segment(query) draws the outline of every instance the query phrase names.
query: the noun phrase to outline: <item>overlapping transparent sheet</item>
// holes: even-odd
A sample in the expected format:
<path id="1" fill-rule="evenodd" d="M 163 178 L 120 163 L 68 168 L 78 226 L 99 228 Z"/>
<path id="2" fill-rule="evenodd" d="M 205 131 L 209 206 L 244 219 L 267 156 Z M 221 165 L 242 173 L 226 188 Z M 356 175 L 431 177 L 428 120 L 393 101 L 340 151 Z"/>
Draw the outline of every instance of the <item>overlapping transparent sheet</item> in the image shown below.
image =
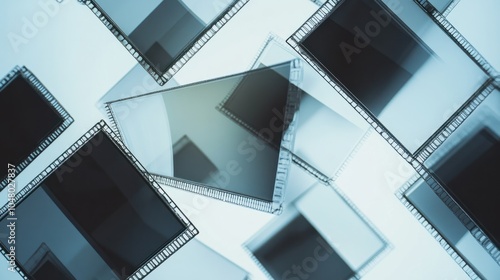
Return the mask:
<path id="1" fill-rule="evenodd" d="M 25 67 L 16 66 L 13 70 L 8 73 L 0 82 L 0 126 L 4 132 L 0 138 L 0 145 L 1 165 L 5 167 L 0 170 L 0 190 L 4 188 L 8 183 L 7 172 L 7 164 L 13 164 L 17 173 L 21 172 L 28 165 L 73 122 L 72 118 L 37 78 Z"/>
<path id="2" fill-rule="evenodd" d="M 291 157 L 288 151 L 292 149 L 295 123 L 293 119 L 301 90 L 294 84 L 300 76 L 300 65 L 294 61 L 282 64 L 216 79 L 188 85 L 109 103 L 108 109 L 125 144 L 141 159 L 147 170 L 156 176 L 161 183 L 264 211 L 271 212 L 279 211 L 282 201 Z M 128 110 L 131 104 L 135 105 L 133 110 Z"/>
<path id="3" fill-rule="evenodd" d="M 311 66 L 304 64 L 302 81 L 300 86 L 303 91 L 297 116 L 297 122 L 294 147 L 292 151 L 293 161 L 319 179 L 324 182 L 331 180 L 345 161 L 368 128 L 366 123 L 340 96 L 336 95 L 334 91 L 329 84 L 319 77 Z M 258 68 L 300 58 L 283 40 L 272 33 L 266 41 L 251 68 Z"/>
<path id="4" fill-rule="evenodd" d="M 153 77 L 159 84 L 163 85 L 235 14 L 243 7 L 248 0 L 156 0 L 148 1 L 130 0 L 117 2 L 109 0 L 79 0 L 85 3 L 138 61 Z"/>
<path id="5" fill-rule="evenodd" d="M 438 135 L 418 158 L 424 166 L 416 166 L 420 176 L 412 180 L 412 184 L 408 184 L 400 190 L 400 197 L 412 204 L 407 206 L 415 207 L 461 256 L 480 278 L 493 279 L 500 274 L 500 229 L 497 218 L 500 208 L 497 199 L 497 189 L 500 182 L 498 170 L 500 163 L 500 91 L 498 85 L 493 81 L 476 98 L 460 111 L 452 122 Z"/>
<path id="6" fill-rule="evenodd" d="M 174 203 L 117 138 L 102 120 L 87 132 L 15 196 L 15 210 L 7 204 L 0 209 L 0 225 L 4 228 L 15 223 L 15 245 L 8 241 L 8 236 L 0 236 L 0 247 L 5 256 L 11 253 L 11 246 L 15 246 L 16 270 L 26 279 L 141 279 L 197 234 L 196 230 Z"/>
<path id="7" fill-rule="evenodd" d="M 152 279 L 172 279 L 193 280 L 206 279 L 229 280 L 244 280 L 249 279 L 249 274 L 230 260 L 219 254 L 196 239 L 194 239 L 184 246 L 180 251 L 175 254 L 166 262 L 156 269 L 148 276 Z"/>
<path id="8" fill-rule="evenodd" d="M 391 1 L 361 0 L 345 1 L 331 0 L 322 6 L 288 41 L 363 117 L 406 159 L 411 160 L 410 155 L 416 152 L 428 138 L 443 125 L 447 118 L 474 94 L 488 80 L 488 74 L 439 26 L 433 20 L 418 4 L 410 0 Z"/>
<path id="9" fill-rule="evenodd" d="M 385 240 L 336 188 L 316 183 L 310 190 L 287 207 L 283 213 L 268 224 L 245 244 L 253 258 L 270 279 L 304 279 L 317 280 L 330 279 L 334 280 L 359 279 L 376 261 L 388 248 L 388 244 Z"/>
<path id="10" fill-rule="evenodd" d="M 486 70 L 494 76 L 499 74 L 498 69 L 500 69 L 500 57 L 497 52 L 500 47 L 500 32 L 498 32 L 498 26 L 500 26 L 500 19 L 497 14 L 500 9 L 500 3 L 495 0 L 484 0 L 480 1 L 468 0 L 456 0 L 445 10 L 439 10 L 428 9 L 429 14 L 434 18 L 457 39 L 458 43 L 462 45 Z M 424 0 L 419 1 L 425 7 L 428 2 Z M 433 1 L 429 1 L 435 7 Z"/>

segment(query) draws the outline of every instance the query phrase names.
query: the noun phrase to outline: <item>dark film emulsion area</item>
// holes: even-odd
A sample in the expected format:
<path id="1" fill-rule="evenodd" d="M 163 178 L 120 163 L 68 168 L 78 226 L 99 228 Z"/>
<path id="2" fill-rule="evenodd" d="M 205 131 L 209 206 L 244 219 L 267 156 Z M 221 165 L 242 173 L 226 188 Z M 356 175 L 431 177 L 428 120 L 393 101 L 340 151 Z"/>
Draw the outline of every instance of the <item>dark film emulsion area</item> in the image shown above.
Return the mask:
<path id="1" fill-rule="evenodd" d="M 253 252 L 255 256 L 274 279 L 288 279 L 293 280 L 298 279 L 321 280 L 327 279 L 336 280 L 348 280 L 356 274 L 347 264 L 311 225 L 302 215 L 298 215 L 276 234 L 267 241 L 259 248 Z"/>
<path id="2" fill-rule="evenodd" d="M 475 220 L 496 246 L 500 246 L 500 225 L 498 222 L 498 213 L 500 213 L 500 205 L 498 202 L 498 188 L 500 185 L 500 173 L 498 169 L 500 165 L 500 140 L 498 136 L 486 127 L 472 136 L 438 164 L 432 171 L 442 183 L 443 187 L 447 190 L 470 216 Z"/>
<path id="3" fill-rule="evenodd" d="M 384 108 L 405 84 L 418 70 L 431 55 L 408 31 L 403 28 L 403 24 L 385 10 L 375 0 L 351 0 L 344 1 L 333 11 L 331 15 L 301 42 L 302 48 L 308 53 L 328 71 L 353 95 L 377 117 Z"/>
<path id="4" fill-rule="evenodd" d="M 59 168 L 42 182 L 39 187 L 18 205 L 16 215 L 24 218 L 17 221 L 17 240 L 16 255 L 21 267 L 27 264 L 29 258 L 42 243 L 46 244 L 64 267 L 57 269 L 51 268 L 52 263 L 36 273 L 52 276 L 41 279 L 60 279 L 55 277 L 63 268 L 77 279 L 124 279 L 138 269 L 156 253 L 185 230 L 185 226 L 145 180 L 105 133 L 99 132 L 92 140 L 83 146 Z M 8 222 L 4 217 L 0 224 L 4 228 Z M 2 238 L 2 245 L 7 248 L 6 240 Z M 30 276 L 32 271 L 26 271 Z"/>
<path id="5" fill-rule="evenodd" d="M 17 165 L 27 158 L 32 152 L 36 150 L 40 143 L 60 126 L 64 120 L 45 98 L 35 90 L 31 84 L 20 74 L 10 81 L 0 93 L 0 127 L 8 134 L 0 137 L 0 154 L 2 158 L 2 166 L 7 166 L 7 163 Z M 0 179 L 4 179 L 7 174 L 7 169 L 3 167 L 0 171 Z"/>

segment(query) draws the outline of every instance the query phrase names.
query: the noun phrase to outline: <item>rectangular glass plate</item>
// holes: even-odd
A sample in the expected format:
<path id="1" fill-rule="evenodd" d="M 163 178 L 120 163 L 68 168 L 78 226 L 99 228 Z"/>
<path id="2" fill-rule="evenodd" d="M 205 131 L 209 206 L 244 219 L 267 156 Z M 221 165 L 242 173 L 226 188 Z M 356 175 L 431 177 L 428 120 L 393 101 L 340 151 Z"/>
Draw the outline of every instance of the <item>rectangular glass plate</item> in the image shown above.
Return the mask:
<path id="1" fill-rule="evenodd" d="M 124 142 L 146 167 L 161 183 L 263 211 L 272 212 L 280 212 L 291 158 L 289 151 L 293 143 L 295 122 L 293 120 L 300 96 L 300 89 L 294 84 L 300 76 L 300 64 L 295 61 L 270 67 L 251 71 L 230 76 L 188 85 L 112 102 L 107 105 L 109 113 Z M 134 109 L 130 110 L 132 104 Z"/>
<path id="2" fill-rule="evenodd" d="M 488 73 L 459 46 L 454 39 L 421 9 L 417 3 L 409 0 L 394 1 L 362 0 L 345 1 L 331 0 L 326 3 L 293 35 L 288 39 L 288 43 L 297 51 L 361 114 L 405 159 L 411 160 L 411 156 L 439 129 L 452 113 L 470 98 L 489 78 Z"/>
<path id="3" fill-rule="evenodd" d="M 178 252 L 168 259 L 169 260 L 156 269 L 148 276 L 152 279 L 171 279 L 194 280 L 206 279 L 229 280 L 245 280 L 249 279 L 249 274 L 231 261 L 202 243 L 196 239 L 193 239 Z"/>
<path id="4" fill-rule="evenodd" d="M 9 164 L 15 165 L 15 172 L 19 173 L 25 168 L 69 126 L 73 122 L 72 118 L 37 78 L 25 67 L 16 66 L 13 70 L 6 75 L 0 82 L 0 126 L 5 133 L 0 139 L 0 154 L 2 158 L 1 166 L 5 167 Z M 2 168 L 0 172 L 0 191 L 8 185 L 7 168 Z"/>
<path id="5" fill-rule="evenodd" d="M 312 67 L 304 62 L 301 85 L 302 93 L 299 109 L 296 113 L 297 121 L 294 147 L 291 152 L 293 161 L 318 179 L 326 183 L 336 176 L 339 170 L 363 135 L 368 129 L 368 125 L 340 96 L 336 95 L 330 85 L 317 75 Z M 271 34 L 263 46 L 251 68 L 255 69 L 301 58 L 300 56 L 281 39 L 275 35 Z"/>
<path id="6" fill-rule="evenodd" d="M 270 279 L 294 279 L 293 277 L 312 280 L 333 279 L 337 280 L 358 279 L 386 252 L 389 246 L 387 242 L 347 199 L 334 187 L 316 184 L 313 188 L 287 207 L 283 214 L 272 221 L 253 237 L 245 245 L 252 257 Z M 357 237 L 353 238 L 352 232 L 356 232 Z"/>
<path id="7" fill-rule="evenodd" d="M 109 0 L 79 0 L 87 5 L 91 10 L 160 85 L 165 84 L 207 41 L 217 33 L 219 29 L 246 4 L 248 0 L 156 0 L 146 2 L 137 0 L 129 0 L 117 2 Z"/>
<path id="8" fill-rule="evenodd" d="M 495 279 L 500 273 L 500 265 L 485 248 L 484 240 L 478 240 L 477 236 L 482 234 L 476 229 L 474 231 L 472 223 L 464 225 L 464 214 L 459 218 L 455 212 L 458 207 L 449 196 L 443 200 L 445 194 L 442 192 L 438 194 L 433 186 L 432 188 L 426 181 L 418 175 L 408 181 L 399 191 L 398 196 L 402 202 L 428 231 L 434 236 L 436 240 L 468 275 L 472 279 Z M 496 257 L 500 255 L 497 250 Z"/>
<path id="9" fill-rule="evenodd" d="M 196 235 L 197 231 L 175 204 L 119 140 L 102 120 L 88 131 L 4 206 L 0 210 L 0 225 L 4 228 L 12 227 L 14 233 L 0 238 L 1 251 L 9 261 L 15 253 L 15 268 L 24 279 L 33 278 L 35 274 L 51 275 L 48 279 L 58 279 L 58 275 L 69 274 L 76 279 L 142 279 L 156 267 Z M 43 251 L 50 251 L 54 258 L 48 263 L 37 263 L 43 260 Z M 45 267 L 39 272 L 39 266 Z"/>

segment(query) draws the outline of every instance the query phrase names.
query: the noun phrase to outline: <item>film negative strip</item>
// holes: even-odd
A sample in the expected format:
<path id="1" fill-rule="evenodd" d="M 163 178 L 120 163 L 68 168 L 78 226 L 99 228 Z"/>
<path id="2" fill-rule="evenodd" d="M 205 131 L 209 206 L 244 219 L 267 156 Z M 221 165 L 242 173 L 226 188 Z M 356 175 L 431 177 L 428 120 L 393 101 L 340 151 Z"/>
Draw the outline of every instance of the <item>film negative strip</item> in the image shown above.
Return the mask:
<path id="1" fill-rule="evenodd" d="M 158 182 L 173 187 L 193 192 L 224 201 L 266 212 L 277 214 L 281 213 L 288 173 L 289 166 L 292 162 L 291 148 L 293 144 L 295 123 L 294 114 L 300 99 L 300 89 L 287 80 L 286 89 L 288 93 L 282 117 L 283 124 L 287 129 L 280 132 L 281 144 L 278 151 L 272 148 L 265 148 L 264 152 L 259 152 L 267 155 L 257 157 L 257 161 L 264 161 L 273 156 L 268 153 L 272 150 L 277 155 L 276 160 L 277 165 L 276 172 L 273 176 L 273 191 L 265 199 L 263 194 L 254 194 L 269 186 L 264 186 L 256 191 L 247 190 L 253 181 L 248 178 L 239 180 L 241 186 L 219 186 L 217 181 L 202 182 L 187 178 L 180 178 L 171 174 L 167 175 L 165 170 L 156 171 L 148 170 Z M 229 80 L 231 88 L 227 89 L 229 93 L 236 88 L 234 83 L 241 81 L 241 76 L 257 72 L 263 70 L 252 70 L 252 71 L 219 78 L 171 88 L 134 97 L 117 100 L 106 103 L 106 108 L 113 130 L 126 143 L 123 130 L 125 120 L 121 120 L 119 115 L 114 113 L 120 108 L 115 106 L 127 106 L 127 102 L 132 102 L 137 98 L 162 97 L 165 93 L 165 97 L 177 95 L 173 92 L 183 91 L 193 93 L 190 88 L 218 83 L 226 87 Z M 213 107 L 203 109 L 217 112 L 216 118 L 231 119 L 229 125 L 227 121 L 210 124 L 216 126 L 216 129 L 226 130 L 225 126 L 234 125 L 252 136 L 249 137 L 260 140 L 259 131 L 251 130 L 240 122 L 238 118 L 233 118 L 215 108 L 227 96 L 225 87 L 223 92 L 213 92 L 211 98 L 216 98 L 217 102 Z M 287 67 L 293 81 L 299 81 L 301 76 L 297 72 L 301 66 L 299 62 L 289 62 L 285 65 L 276 67 Z M 253 161 L 254 157 L 248 163 L 249 172 L 258 172 L 256 165 Z M 185 125 L 177 126 L 181 119 L 168 116 L 171 122 L 176 120 L 176 127 L 185 127 Z M 240 158 L 244 153 L 238 150 L 233 159 Z M 136 108 L 133 112 L 139 112 L 142 108 Z M 236 144 L 247 144 L 245 140 Z M 147 104 L 144 102 L 137 102 L 133 104 Z M 191 122 L 195 126 L 199 125 L 198 122 Z M 160 109 L 155 107 L 155 110 L 166 110 L 166 108 Z M 183 94 L 188 100 L 190 95 Z M 146 145 L 135 148 L 142 149 Z M 206 122 L 205 118 L 199 122 Z M 156 130 L 163 131 L 163 127 Z M 262 162 L 265 166 L 268 162 Z M 231 180 L 237 183 L 238 180 Z M 129 149 L 134 150 L 129 145 Z M 211 129 L 205 127 L 202 129 Z M 231 138 L 231 141 L 237 141 Z M 263 148 L 264 144 L 259 150 Z"/>
<path id="2" fill-rule="evenodd" d="M 441 246 L 455 261 L 464 271 L 470 278 L 475 280 L 481 278 L 474 270 L 464 259 L 459 252 L 456 251 L 449 243 L 440 233 L 414 205 L 413 203 L 409 201 L 405 195 L 407 192 L 421 177 L 417 174 L 412 178 L 407 181 L 397 192 L 396 195 L 403 204 L 413 215 L 419 222 L 435 239 Z"/>
<path id="3" fill-rule="evenodd" d="M 484 71 L 491 77 L 495 77 L 498 73 L 490 64 L 469 42 L 446 18 L 446 17 L 457 4 L 461 0 L 456 0 L 452 2 L 445 12 L 441 13 L 427 0 L 413 0 L 417 3 L 428 13 L 436 24 L 441 27 L 458 46 L 460 46 L 463 51 Z"/>
<path id="4" fill-rule="evenodd" d="M 98 3 L 98 0 L 78 0 L 88 6 L 91 10 L 112 33 L 124 46 L 139 63 L 153 78 L 158 84 L 163 85 L 172 78 L 174 74 L 180 70 L 189 60 L 245 5 L 250 0 L 238 0 L 232 1 L 231 5 L 224 10 L 209 24 L 205 27 L 202 33 L 193 38 L 190 38 L 189 43 L 184 46 L 177 56 L 172 58 L 172 62 L 163 70 L 158 69 L 158 63 L 151 61 L 143 51 L 139 48 L 110 16 L 104 10 Z"/>
<path id="5" fill-rule="evenodd" d="M 19 153 L 28 153 L 28 156 L 24 158 L 19 162 L 10 162 L 16 166 L 15 171 L 19 173 L 23 170 L 40 154 L 61 134 L 65 131 L 74 120 L 69 114 L 49 91 L 45 87 L 30 70 L 23 66 L 17 66 L 7 74 L 0 82 L 0 99 L 5 96 L 6 92 L 2 94 L 17 78 L 21 78 L 23 83 L 30 84 L 20 92 L 19 89 L 12 89 L 11 94 L 19 95 L 23 94 L 22 101 L 27 101 L 30 96 L 29 91 L 37 96 L 31 96 L 31 104 L 9 104 L 8 100 L 2 101 L 2 106 L 8 106 L 8 109 L 17 108 L 23 108 L 35 103 L 34 98 L 38 103 L 38 108 L 43 107 L 50 107 L 45 112 L 51 115 L 56 125 L 52 128 L 47 127 L 47 131 L 44 131 L 39 134 L 37 139 L 33 139 L 33 143 L 29 143 L 37 146 L 33 151 L 22 151 Z M 7 180 L 4 176 L 0 176 L 0 191 L 7 185 Z M 1 119 L 12 125 L 12 115 L 4 115 Z M 22 116 L 22 118 L 29 119 L 32 117 L 40 119 L 44 116 Z M 19 149 L 26 148 L 20 143 L 15 143 L 19 145 Z M 14 126 L 15 129 L 24 129 L 20 126 Z M 9 147 L 7 143 L 5 148 L 12 149 L 15 147 Z M 3 113 L 8 114 L 8 110 L 2 110 Z M 15 133 L 12 130 L 8 133 Z M 10 137 L 14 138 L 15 134 Z M 15 100 L 8 97 L 11 100 Z"/>
<path id="6" fill-rule="evenodd" d="M 60 183 L 65 182 L 60 178 L 65 174 L 74 174 L 75 169 L 79 167 L 85 157 L 91 155 L 93 150 L 103 151 L 98 146 L 105 145 L 102 149 L 107 149 L 124 159 L 123 165 L 136 171 L 138 180 L 147 188 L 147 196 L 157 201 L 157 208 L 172 216 L 162 218 L 167 220 L 171 227 L 180 228 L 173 237 L 161 237 L 170 240 L 160 248 L 156 248 L 146 254 L 148 259 L 133 260 L 133 264 L 140 263 L 137 268 L 132 271 L 126 271 L 124 266 L 121 270 L 111 268 L 118 259 L 100 254 L 115 276 L 119 275 L 120 279 L 142 279 L 196 235 L 198 231 L 187 218 L 162 188 L 129 151 L 114 132 L 101 120 L 72 145 L 37 176 L 25 187 L 19 190 L 13 199 L 17 211 L 21 211 L 23 204 L 29 202 L 37 191 L 46 191 L 50 198 L 58 197 L 56 205 L 61 209 L 65 209 L 65 215 L 73 225 L 77 227 L 88 244 L 98 252 L 100 250 L 108 254 L 106 250 L 96 249 L 100 241 L 93 240 L 99 236 L 95 231 L 93 237 L 85 237 L 86 221 L 75 217 L 67 202 L 62 202 L 59 198 L 68 198 L 68 196 L 59 196 L 58 191 L 49 186 L 55 182 L 51 182 L 51 176 L 56 176 Z M 0 209 L 0 219 L 11 216 L 12 206 L 7 204 Z M 32 279 L 28 276 L 31 272 L 24 271 L 23 265 L 18 265 L 14 267 L 24 279 Z M 7 249 L 1 244 L 1 252 L 9 260 Z M 100 209 L 98 204 L 91 207 Z M 108 200 L 109 203 L 115 205 L 112 200 Z M 121 226 L 115 223 L 110 226 Z M 29 219 L 25 215 L 22 220 Z M 101 194 L 92 194 L 96 197 Z M 153 200 L 148 203 L 153 205 Z M 101 195 L 106 196 L 105 192 Z"/>

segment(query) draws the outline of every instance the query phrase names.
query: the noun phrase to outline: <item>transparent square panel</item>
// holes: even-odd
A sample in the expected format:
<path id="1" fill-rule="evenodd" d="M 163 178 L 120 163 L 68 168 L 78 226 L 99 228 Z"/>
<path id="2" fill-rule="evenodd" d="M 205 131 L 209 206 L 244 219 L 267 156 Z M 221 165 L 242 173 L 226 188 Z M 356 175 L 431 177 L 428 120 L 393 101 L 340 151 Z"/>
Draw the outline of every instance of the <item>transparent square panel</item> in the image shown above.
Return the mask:
<path id="1" fill-rule="evenodd" d="M 480 1 L 466 0 L 459 0 L 449 13 L 445 15 L 448 22 L 452 24 L 454 28 L 464 36 L 465 38 L 483 57 L 495 70 L 491 70 L 498 75 L 500 67 L 500 55 L 497 54 L 500 47 L 500 32 L 498 32 L 498 26 L 500 26 L 500 18 L 497 16 L 500 9 L 500 2 L 495 0 L 484 0 Z"/>
<path id="2" fill-rule="evenodd" d="M 311 63 L 316 69 L 365 119 L 375 127 L 383 126 L 379 131 L 387 139 L 395 140 L 383 130 L 390 132 L 406 149 L 409 153 L 413 153 L 437 130 L 441 127 L 448 117 L 474 94 L 489 77 L 450 37 L 429 15 L 414 2 L 409 0 L 396 1 L 388 0 L 383 2 L 375 0 L 333 1 L 327 3 L 289 39 L 289 43 Z M 373 119 L 378 120 L 379 124 L 373 123 Z"/>
<path id="3" fill-rule="evenodd" d="M 1 162 L 2 166 L 13 165 L 16 173 L 20 172 L 27 166 L 70 125 L 74 121 L 71 117 L 43 85 L 26 67 L 15 67 L 10 73 L 0 81 L 0 125 L 7 135 L 0 137 L 0 148 Z M 4 188 L 8 183 L 8 172 L 7 168 L 3 168 L 0 172 L 0 190 Z"/>
<path id="4" fill-rule="evenodd" d="M 500 228 L 498 224 L 497 214 L 500 210 L 498 202 L 496 189 L 500 183 L 500 178 L 497 170 L 500 165 L 500 90 L 496 88 L 473 110 L 470 114 L 429 157 L 424 163 L 445 191 L 449 194 L 484 233 L 496 247 L 500 249 Z"/>
<path id="5" fill-rule="evenodd" d="M 299 90 L 293 83 L 299 75 L 300 66 L 293 62 L 287 63 L 221 78 L 188 85 L 109 103 L 108 109 L 124 142 L 146 167 L 148 171 L 154 174 L 163 183 L 238 204 L 270 212 L 277 211 L 280 207 L 287 178 L 287 173 L 291 158 L 289 151 L 293 145 L 294 125 L 293 119 L 300 94 Z"/>
<path id="6" fill-rule="evenodd" d="M 84 0 L 83 2 L 88 6 L 126 47 L 146 70 L 151 73 L 158 83 L 163 84 L 219 30 L 248 0 L 155 0 L 146 2 L 135 0 L 129 0 L 117 2 L 108 0 Z"/>
<path id="7" fill-rule="evenodd" d="M 321 180 L 328 181 L 333 177 L 345 161 L 368 128 L 368 124 L 350 107 L 348 103 L 335 93 L 329 84 L 320 77 L 310 65 L 304 63 L 301 86 L 302 92 L 299 109 L 296 113 L 297 117 L 296 133 L 294 147 L 292 151 L 293 161 Z M 296 59 L 301 57 L 281 39 L 273 34 L 269 36 L 251 68 L 263 67 Z"/>
<path id="8" fill-rule="evenodd" d="M 14 253 L 16 264 L 11 266 L 30 279 L 138 279 L 142 278 L 194 236 L 198 232 L 153 179 L 114 136 L 110 129 L 102 121 L 90 130 L 13 198 L 0 211 L 0 225 L 4 228 L 10 227 L 15 232 L 14 236 L 0 236 L 0 245 L 3 253 L 7 258 Z"/>
<path id="9" fill-rule="evenodd" d="M 297 199 L 293 205 L 286 208 L 285 212 L 266 226 L 245 245 L 255 260 L 271 279 L 318 279 L 358 279 L 387 247 L 387 243 L 359 213 L 337 192 L 333 188 L 317 184 L 301 197 Z M 356 232 L 355 239 L 352 232 Z M 323 206 L 318 208 L 318 204 Z"/>
<path id="10" fill-rule="evenodd" d="M 449 207 L 452 203 L 449 198 L 444 200 L 437 195 L 435 190 L 428 184 L 424 180 L 419 178 L 403 193 L 404 200 L 412 204 L 407 205 L 414 214 L 419 220 L 430 232 L 472 279 L 496 279 L 500 273 L 500 266 L 485 249 L 479 240 L 477 240 L 474 233 L 469 230 Z"/>
<path id="11" fill-rule="evenodd" d="M 206 279 L 229 280 L 244 280 L 249 279 L 249 274 L 230 260 L 219 254 L 196 239 L 193 239 L 180 250 L 159 267 L 152 272 L 148 277 L 152 279 L 174 279 L 193 280 Z"/>

